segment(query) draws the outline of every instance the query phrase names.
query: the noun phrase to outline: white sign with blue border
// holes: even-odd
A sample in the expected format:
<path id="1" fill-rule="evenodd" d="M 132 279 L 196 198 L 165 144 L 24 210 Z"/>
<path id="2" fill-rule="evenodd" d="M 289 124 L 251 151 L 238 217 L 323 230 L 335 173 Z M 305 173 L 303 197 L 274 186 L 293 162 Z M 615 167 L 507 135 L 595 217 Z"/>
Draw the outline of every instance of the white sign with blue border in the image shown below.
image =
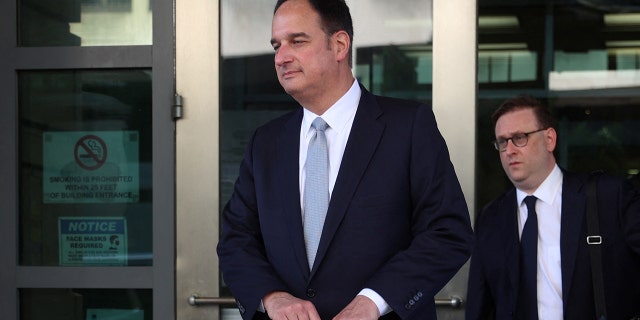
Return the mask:
<path id="1" fill-rule="evenodd" d="M 59 217 L 59 263 L 63 266 L 85 266 L 89 265 L 94 266 L 122 266 L 127 265 L 127 229 L 125 217 Z"/>

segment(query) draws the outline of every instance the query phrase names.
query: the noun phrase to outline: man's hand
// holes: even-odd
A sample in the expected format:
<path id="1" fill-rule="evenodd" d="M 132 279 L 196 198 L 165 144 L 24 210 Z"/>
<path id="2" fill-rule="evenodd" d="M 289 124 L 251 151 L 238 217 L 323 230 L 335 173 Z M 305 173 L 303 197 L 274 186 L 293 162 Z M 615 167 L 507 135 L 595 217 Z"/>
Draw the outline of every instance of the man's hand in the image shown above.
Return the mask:
<path id="1" fill-rule="evenodd" d="M 337 316 L 332 319 L 335 320 L 374 320 L 379 318 L 380 316 L 378 308 L 372 300 L 365 296 L 361 295 L 357 295 Z"/>
<path id="2" fill-rule="evenodd" d="M 286 292 L 275 291 L 268 294 L 263 298 L 263 304 L 270 319 L 275 320 L 295 319 L 304 320 L 321 320 L 321 319 L 315 307 L 311 302 L 297 298 Z"/>

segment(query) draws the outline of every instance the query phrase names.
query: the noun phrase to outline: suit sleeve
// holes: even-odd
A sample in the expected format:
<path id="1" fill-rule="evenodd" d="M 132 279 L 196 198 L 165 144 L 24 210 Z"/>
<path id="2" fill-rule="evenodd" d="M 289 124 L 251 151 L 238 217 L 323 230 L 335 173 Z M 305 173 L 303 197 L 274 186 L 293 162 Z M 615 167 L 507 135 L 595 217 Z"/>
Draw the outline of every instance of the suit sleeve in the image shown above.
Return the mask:
<path id="1" fill-rule="evenodd" d="M 468 259 L 471 253 L 473 238 L 468 208 L 443 138 L 438 130 L 433 112 L 429 107 L 420 105 L 417 109 L 412 126 L 409 171 L 412 207 L 411 218 L 411 228 L 412 240 L 408 247 L 392 257 L 370 281 L 370 287 L 381 295 L 402 319 L 422 319 L 435 310 L 433 306 L 433 298 L 456 273 Z"/>
<path id="2" fill-rule="evenodd" d="M 483 268 L 481 248 L 476 245 L 473 252 L 471 259 L 468 284 L 465 314 L 467 320 L 495 319 L 494 302 L 489 289 Z M 480 243 L 478 237 L 480 236 L 481 220 L 483 210 L 476 218 L 475 232 L 476 238 L 476 243 Z"/>
<path id="3" fill-rule="evenodd" d="M 253 319 L 264 295 L 269 292 L 277 290 L 284 290 L 284 285 L 267 261 L 265 249 L 263 244 L 257 208 L 257 200 L 255 191 L 252 152 L 256 136 L 255 133 L 248 145 L 244 159 L 241 164 L 239 175 L 234 187 L 234 191 L 231 198 L 223 210 L 221 221 L 222 227 L 220 241 L 217 250 L 220 261 L 220 266 L 225 283 L 230 287 L 243 319 Z M 251 275 L 250 279 L 247 275 Z"/>

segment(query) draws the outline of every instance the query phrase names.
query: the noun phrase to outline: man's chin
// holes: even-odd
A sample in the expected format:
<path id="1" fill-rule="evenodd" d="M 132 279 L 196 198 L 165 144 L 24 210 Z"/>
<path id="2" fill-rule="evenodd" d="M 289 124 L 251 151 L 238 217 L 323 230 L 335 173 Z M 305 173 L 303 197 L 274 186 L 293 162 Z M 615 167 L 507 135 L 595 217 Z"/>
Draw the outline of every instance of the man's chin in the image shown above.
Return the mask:
<path id="1" fill-rule="evenodd" d="M 525 178 L 516 172 L 517 173 L 511 172 L 508 175 L 509 180 L 515 185 L 517 186 L 523 183 L 525 179 Z"/>
<path id="2" fill-rule="evenodd" d="M 294 86 L 283 86 L 283 88 L 287 94 L 297 100 L 297 98 L 295 98 L 303 92 L 304 91 L 299 88 Z"/>

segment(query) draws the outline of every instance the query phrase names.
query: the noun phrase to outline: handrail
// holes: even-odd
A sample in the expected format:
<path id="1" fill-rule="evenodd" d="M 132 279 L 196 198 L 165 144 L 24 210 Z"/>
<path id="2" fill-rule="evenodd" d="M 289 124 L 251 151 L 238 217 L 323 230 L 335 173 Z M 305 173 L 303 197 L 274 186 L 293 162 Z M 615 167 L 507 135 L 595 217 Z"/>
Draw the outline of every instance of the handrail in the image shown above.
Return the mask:
<path id="1" fill-rule="evenodd" d="M 213 305 L 235 305 L 236 303 L 234 297 L 201 297 L 196 294 L 192 294 L 188 299 L 188 303 L 192 306 Z M 447 299 L 443 298 L 436 298 L 434 302 L 436 306 L 443 307 L 460 308 L 463 302 L 462 298 L 457 296 L 453 296 Z"/>
<path id="2" fill-rule="evenodd" d="M 210 305 L 234 305 L 237 303 L 233 297 L 200 297 L 196 294 L 192 294 L 188 299 L 188 303 L 193 306 Z"/>

